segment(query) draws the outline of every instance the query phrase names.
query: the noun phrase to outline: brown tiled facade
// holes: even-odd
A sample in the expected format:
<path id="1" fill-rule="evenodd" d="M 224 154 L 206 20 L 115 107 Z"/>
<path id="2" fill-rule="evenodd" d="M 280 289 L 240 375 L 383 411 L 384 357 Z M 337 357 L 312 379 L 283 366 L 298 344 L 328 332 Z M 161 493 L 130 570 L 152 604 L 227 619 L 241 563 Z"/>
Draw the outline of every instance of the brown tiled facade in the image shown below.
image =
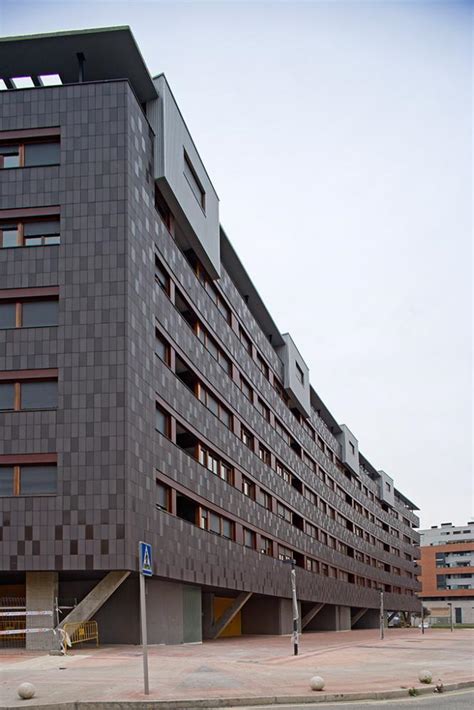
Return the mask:
<path id="1" fill-rule="evenodd" d="M 430 611 L 429 621 L 433 625 L 450 623 L 452 617 L 453 624 L 474 624 L 474 522 L 470 521 L 464 526 L 455 526 L 450 523 L 444 523 L 440 526 L 434 526 L 430 529 L 420 531 L 421 538 L 420 555 L 420 576 L 421 590 L 419 594 L 424 607 Z"/>
<path id="2" fill-rule="evenodd" d="M 60 139 L 60 156 L 58 164 L 0 168 L 0 227 L 5 235 L 0 260 L 0 382 L 15 386 L 16 406 L 0 412 L 0 474 L 4 480 L 0 502 L 0 564 L 6 597 L 24 593 L 27 572 L 55 572 L 59 598 L 80 600 L 111 569 L 132 573 L 97 614 L 104 641 L 137 641 L 137 544 L 144 539 L 154 546 L 154 576 L 149 586 L 151 640 L 159 643 L 199 640 L 212 623 L 215 597 L 233 600 L 241 591 L 254 594 L 240 612 L 242 633 L 285 632 L 290 612 L 287 557 L 295 560 L 302 615 L 320 602 L 327 606 L 309 627 L 336 628 L 336 608 L 347 609 L 348 626 L 362 608 L 374 623 L 382 588 L 387 611 L 416 610 L 418 522 L 414 506 L 352 446 L 353 459 L 343 451 L 349 440 L 309 384 L 303 365 L 288 373 L 292 344 L 277 332 L 269 338 L 267 312 L 255 296 L 246 294 L 242 268 L 223 231 L 216 228 L 221 253 L 217 263 L 203 235 L 191 233 L 190 210 L 166 184 L 156 179 L 158 132 L 154 123 L 156 97 L 144 102 L 135 74 L 112 79 L 105 68 L 101 80 L 3 91 L 0 97 L 0 148 L 45 137 Z M 57 383 L 57 407 L 22 409 L 21 382 L 42 378 Z M 212 193 L 198 172 L 184 175 L 210 221 Z M 28 325 L 33 301 L 57 310 L 57 323 Z M 49 489 L 42 492 L 39 473 L 29 491 L 26 482 L 40 464 L 48 465 Z M 51 228 L 30 226 L 60 217 L 60 243 Z M 130 627 L 121 633 L 113 619 L 128 608 Z M 43 230 L 42 242 L 27 246 L 28 233 Z M 270 618 L 277 606 L 284 621 L 277 627 Z M 291 379 L 294 373 L 301 379 L 301 392 Z M 9 488 L 9 470 L 17 481 Z"/>

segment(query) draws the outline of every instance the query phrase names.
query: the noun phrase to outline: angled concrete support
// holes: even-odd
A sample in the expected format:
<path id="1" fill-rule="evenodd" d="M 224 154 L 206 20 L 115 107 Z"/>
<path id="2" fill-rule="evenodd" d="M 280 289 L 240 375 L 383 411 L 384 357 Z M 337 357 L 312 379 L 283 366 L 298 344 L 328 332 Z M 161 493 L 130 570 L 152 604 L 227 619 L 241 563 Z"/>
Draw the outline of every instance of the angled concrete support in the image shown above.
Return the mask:
<path id="1" fill-rule="evenodd" d="M 116 590 L 129 575 L 130 571 L 113 571 L 108 573 L 64 619 L 60 623 L 57 628 L 62 628 L 67 623 L 78 623 L 90 620 L 94 615 L 112 595 Z"/>
<path id="2" fill-rule="evenodd" d="M 324 607 L 324 603 L 320 603 L 313 606 L 309 612 L 302 618 L 301 626 L 302 631 L 309 623 L 321 610 Z"/>
<path id="3" fill-rule="evenodd" d="M 388 615 L 387 624 L 388 625 L 398 613 L 396 610 Z"/>
<path id="4" fill-rule="evenodd" d="M 362 608 L 364 609 L 360 609 L 357 613 L 352 616 L 351 621 L 351 627 L 355 625 L 368 610 L 368 608 Z"/>
<path id="5" fill-rule="evenodd" d="M 224 612 L 213 624 L 210 631 L 210 638 L 215 639 L 219 636 L 235 617 L 253 594 L 250 592 L 243 592 L 237 596 L 232 605 L 227 609 Z"/>

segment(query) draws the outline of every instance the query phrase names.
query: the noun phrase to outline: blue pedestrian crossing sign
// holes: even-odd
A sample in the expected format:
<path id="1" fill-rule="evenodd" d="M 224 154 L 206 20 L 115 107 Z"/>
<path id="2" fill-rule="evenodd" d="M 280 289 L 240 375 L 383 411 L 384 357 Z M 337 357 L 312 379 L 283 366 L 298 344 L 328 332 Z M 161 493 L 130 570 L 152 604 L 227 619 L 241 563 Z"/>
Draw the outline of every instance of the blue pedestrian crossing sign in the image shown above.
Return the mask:
<path id="1" fill-rule="evenodd" d="M 140 573 L 146 576 L 153 576 L 152 555 L 152 545 L 144 542 L 139 542 L 139 551 Z"/>

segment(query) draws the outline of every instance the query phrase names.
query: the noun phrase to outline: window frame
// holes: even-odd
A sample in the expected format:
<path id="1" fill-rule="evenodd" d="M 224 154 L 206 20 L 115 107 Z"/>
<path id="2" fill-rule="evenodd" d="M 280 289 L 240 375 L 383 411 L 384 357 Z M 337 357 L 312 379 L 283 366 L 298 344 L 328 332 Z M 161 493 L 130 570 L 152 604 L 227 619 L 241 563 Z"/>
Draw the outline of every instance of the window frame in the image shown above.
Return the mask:
<path id="1" fill-rule="evenodd" d="M 31 136 L 2 138 L 0 133 L 0 148 L 18 147 L 18 165 L 4 167 L 3 162 L 3 155 L 0 151 L 0 170 L 5 170 L 34 167 L 40 167 L 59 166 L 61 163 L 61 143 L 59 131 L 55 131 L 55 129 L 45 129 L 49 134 L 41 136 Z M 26 164 L 26 147 L 30 145 L 44 145 L 49 144 L 58 145 L 59 149 L 58 162 L 50 162 L 38 163 L 30 165 Z"/>
<path id="2" fill-rule="evenodd" d="M 156 431 L 167 438 L 170 438 L 171 422 L 171 416 L 169 412 L 165 409 L 157 402 L 155 404 L 155 431 Z M 157 414 L 158 412 L 163 415 L 164 421 L 165 426 L 164 427 L 165 431 L 164 432 L 159 429 L 157 425 Z"/>
<path id="3" fill-rule="evenodd" d="M 61 222 L 59 213 L 51 215 L 42 215 L 35 217 L 24 217 L 0 219 L 0 249 L 7 248 L 31 248 L 35 246 L 57 246 L 61 244 Z M 58 230 L 49 234 L 30 235 L 26 233 L 25 227 L 31 224 L 38 224 L 56 222 L 58 223 Z M 3 245 L 5 227 L 15 227 L 17 234 L 17 243 L 13 245 Z M 41 244 L 28 244 L 27 239 L 41 239 Z M 60 240 L 52 244 L 45 241 L 52 237 L 56 237 Z"/>
<path id="4" fill-rule="evenodd" d="M 201 442 L 198 442 L 197 447 L 197 455 L 196 459 L 198 463 L 222 480 L 233 486 L 234 480 L 234 470 L 233 466 L 223 459 L 217 454 Z"/>
<path id="5" fill-rule="evenodd" d="M 32 297 L 0 298 L 0 306 L 5 305 L 13 305 L 15 313 L 15 325 L 11 326 L 2 326 L 0 323 L 0 330 L 11 330 L 19 328 L 59 327 L 59 296 L 43 295 L 45 296 L 37 295 L 39 296 Z M 25 305 L 43 303 L 46 302 L 55 302 L 57 305 L 57 310 L 58 322 L 53 324 L 24 324 L 24 317 L 23 310 Z"/>
<path id="6" fill-rule="evenodd" d="M 13 407 L 5 409 L 0 408 L 0 412 L 11 412 L 46 411 L 55 411 L 58 407 L 58 377 L 30 378 L 27 377 L 20 379 L 18 377 L 10 380 L 8 379 L 0 379 L 0 387 L 3 385 L 13 385 L 14 390 L 13 395 Z M 24 407 L 22 393 L 23 385 L 28 384 L 42 384 L 45 383 L 56 383 L 56 405 L 54 406 Z"/>
<path id="7" fill-rule="evenodd" d="M 0 469 L 12 469 L 12 494 L 6 495 L 0 495 L 0 499 L 5 498 L 30 497 L 37 496 L 54 496 L 58 495 L 58 469 L 57 462 L 48 461 L 42 462 L 35 462 L 14 463 L 4 464 L 0 462 Z M 21 485 L 22 468 L 34 468 L 49 467 L 54 468 L 55 472 L 55 491 L 22 492 Z"/>

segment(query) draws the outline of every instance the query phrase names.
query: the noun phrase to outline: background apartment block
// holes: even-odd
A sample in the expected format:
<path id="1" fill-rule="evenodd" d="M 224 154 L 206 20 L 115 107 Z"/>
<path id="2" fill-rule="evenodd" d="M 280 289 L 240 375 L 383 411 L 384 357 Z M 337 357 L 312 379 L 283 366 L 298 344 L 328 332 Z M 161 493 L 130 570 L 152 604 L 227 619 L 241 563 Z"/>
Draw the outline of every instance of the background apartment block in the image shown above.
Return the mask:
<path id="1" fill-rule="evenodd" d="M 359 450 L 357 438 L 332 415 L 310 384 L 308 367 L 289 334 L 280 333 L 219 223 L 219 200 L 164 76 L 150 77 L 128 27 L 2 40 L 0 47 L 3 90 L 0 94 L 0 437 L 1 598 L 26 598 L 26 609 L 65 607 L 77 602 L 74 619 L 90 616 L 87 594 L 96 587 L 100 607 L 95 614 L 103 642 L 139 642 L 137 565 L 138 540 L 153 543 L 155 576 L 148 584 L 149 641 L 172 643 L 195 641 L 218 634 L 287 633 L 292 628 L 288 561 L 295 560 L 303 630 L 376 626 L 381 588 L 388 612 L 417 610 L 417 508 Z M 26 635 L 29 647 L 52 645 L 52 632 Z M 218 625 L 226 608 L 229 625 Z"/>
<path id="2" fill-rule="evenodd" d="M 474 624 L 474 521 L 470 521 L 464 526 L 455 526 L 449 522 L 420 531 L 421 574 L 419 580 L 422 586 L 420 594 L 424 606 L 430 610 L 430 620 L 432 624 L 450 624 L 451 613 L 455 624 Z"/>

